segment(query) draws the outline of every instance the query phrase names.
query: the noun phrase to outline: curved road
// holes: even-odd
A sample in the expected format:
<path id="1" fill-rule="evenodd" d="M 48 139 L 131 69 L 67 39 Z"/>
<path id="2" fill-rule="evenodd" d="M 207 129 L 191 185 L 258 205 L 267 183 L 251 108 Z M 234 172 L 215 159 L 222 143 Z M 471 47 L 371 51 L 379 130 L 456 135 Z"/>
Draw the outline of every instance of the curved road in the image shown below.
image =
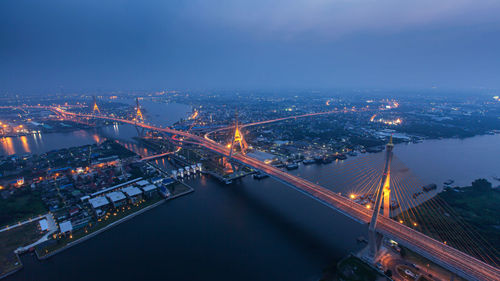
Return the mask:
<path id="1" fill-rule="evenodd" d="M 450 270 L 468 279 L 489 281 L 500 280 L 500 269 L 488 264 L 404 225 L 380 215 L 377 224 L 377 231 L 389 238 L 396 240 L 403 245 Z M 360 222 L 368 223 L 373 215 L 370 210 L 346 198 L 318 185 L 283 171 L 256 159 L 239 154 L 233 155 L 233 159 L 252 168 L 260 170 L 269 175 L 320 201 Z M 186 132 L 167 128 L 158 127 L 133 121 L 99 115 L 72 113 L 56 107 L 50 109 L 64 117 L 96 118 L 130 124 L 152 130 L 160 131 L 170 134 L 182 136 L 190 141 L 214 152 L 227 156 L 229 155 L 229 149 L 209 139 Z M 260 121 L 252 124 L 265 124 L 267 121 Z M 290 119 L 295 117 L 287 117 L 280 120 Z"/>

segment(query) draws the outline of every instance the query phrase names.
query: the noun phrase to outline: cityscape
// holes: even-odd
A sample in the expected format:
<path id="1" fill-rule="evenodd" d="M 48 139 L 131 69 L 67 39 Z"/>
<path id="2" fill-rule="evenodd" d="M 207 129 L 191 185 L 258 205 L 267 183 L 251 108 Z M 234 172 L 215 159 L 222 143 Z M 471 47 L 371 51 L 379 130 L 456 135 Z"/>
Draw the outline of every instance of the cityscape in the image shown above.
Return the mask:
<path id="1" fill-rule="evenodd" d="M 500 63 L 498 3 L 463 1 L 452 9 L 448 0 L 431 3 L 381 3 L 375 7 L 371 1 L 331 2 L 294 0 L 287 4 L 238 1 L 231 3 L 135 3 L 112 1 L 108 4 L 47 2 L 43 5 L 10 1 L 0 4 L 4 19 L 0 35 L 7 43 L 0 51 L 7 64 L 0 66 L 0 270 L 1 280 L 306 280 L 329 281 L 407 280 L 430 281 L 459 280 L 500 280 Z M 394 42 L 402 51 L 389 50 L 376 54 L 364 47 L 371 44 L 375 50 Z"/>

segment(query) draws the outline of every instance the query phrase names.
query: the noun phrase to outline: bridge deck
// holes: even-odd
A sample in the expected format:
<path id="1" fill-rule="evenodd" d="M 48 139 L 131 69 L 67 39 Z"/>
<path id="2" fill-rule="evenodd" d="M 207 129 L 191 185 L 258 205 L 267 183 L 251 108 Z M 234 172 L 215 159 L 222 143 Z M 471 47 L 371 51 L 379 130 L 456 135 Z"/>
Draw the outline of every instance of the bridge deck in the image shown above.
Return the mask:
<path id="1" fill-rule="evenodd" d="M 379 217 L 377 224 L 377 231 L 398 241 L 403 245 L 415 251 L 461 276 L 473 280 L 500 280 L 500 269 L 479 260 L 441 242 L 431 238 L 411 228 L 405 226 L 389 218 Z M 372 215 L 368 209 L 332 191 L 298 177 L 292 175 L 258 160 L 242 155 L 237 155 L 232 158 L 243 164 L 259 170 L 275 178 L 292 186 L 296 189 L 317 199 L 337 210 L 360 222 L 368 223 Z M 63 116 L 72 116 L 88 118 L 96 118 L 131 124 L 145 128 L 185 137 L 205 148 L 225 156 L 229 156 L 229 149 L 208 139 L 185 132 L 168 128 L 163 128 L 133 121 L 99 115 L 78 114 L 65 111 L 59 108 L 52 108 Z"/>

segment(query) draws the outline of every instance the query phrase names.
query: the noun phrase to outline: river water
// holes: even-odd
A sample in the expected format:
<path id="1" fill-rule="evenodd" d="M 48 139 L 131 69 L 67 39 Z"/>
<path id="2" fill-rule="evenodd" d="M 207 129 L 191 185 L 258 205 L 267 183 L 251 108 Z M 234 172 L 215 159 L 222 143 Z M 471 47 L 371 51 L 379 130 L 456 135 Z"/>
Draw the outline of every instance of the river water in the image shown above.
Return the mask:
<path id="1" fill-rule="evenodd" d="M 359 249 L 356 238 L 362 235 L 366 236 L 366 226 L 361 225 L 278 182 L 268 178 L 258 181 L 248 177 L 229 185 L 224 185 L 209 177 L 199 176 L 186 182 L 194 188 L 195 192 L 162 205 L 55 256 L 46 261 L 40 262 L 31 254 L 22 257 L 25 268 L 6 280 L 246 280 L 317 280 L 325 269 L 350 252 Z M 452 177 L 458 184 L 466 184 L 479 177 L 499 176 L 498 163 L 500 135 L 489 135 L 460 140 L 429 140 L 418 144 L 396 145 L 394 152 L 397 157 L 426 182 L 440 183 Z M 342 191 L 332 177 L 336 170 L 352 161 L 359 161 L 364 157 L 382 158 L 384 153 L 374 155 L 361 155 L 345 161 L 324 165 L 302 166 L 294 172 L 336 191 Z M 119 136 L 125 139 L 134 133 L 134 127 L 115 125 L 107 128 L 103 131 L 74 135 L 71 145 L 81 145 L 80 141 L 98 141 L 93 137 Z M 178 111 L 181 119 L 189 111 L 184 108 Z"/>

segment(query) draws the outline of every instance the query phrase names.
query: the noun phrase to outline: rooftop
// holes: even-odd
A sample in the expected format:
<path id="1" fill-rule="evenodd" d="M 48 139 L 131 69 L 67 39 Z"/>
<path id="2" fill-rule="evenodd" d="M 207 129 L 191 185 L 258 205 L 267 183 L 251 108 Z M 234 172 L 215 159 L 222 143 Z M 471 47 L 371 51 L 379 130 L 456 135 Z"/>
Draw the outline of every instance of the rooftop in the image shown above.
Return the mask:
<path id="1" fill-rule="evenodd" d="M 71 232 L 73 228 L 72 227 L 71 221 L 64 221 L 59 224 L 61 234 L 62 233 L 64 233 Z"/>
<path id="2" fill-rule="evenodd" d="M 98 197 L 89 199 L 89 202 L 92 206 L 95 209 L 106 205 L 110 203 L 109 202 L 106 197 L 102 196 L 100 196 Z"/>
<path id="3" fill-rule="evenodd" d="M 145 186 L 151 184 L 146 180 L 140 180 L 142 181 L 138 181 L 137 184 L 138 185 L 142 187 L 143 186 Z"/>
<path id="4" fill-rule="evenodd" d="M 48 221 L 45 219 L 43 219 L 39 221 L 41 231 L 44 231 L 48 229 Z"/>
<path id="5" fill-rule="evenodd" d="M 126 198 L 124 194 L 122 192 L 116 191 L 118 192 L 112 192 L 107 194 L 106 197 L 110 199 L 111 202 L 116 202 L 122 200 L 124 200 Z"/>
<path id="6" fill-rule="evenodd" d="M 142 188 L 144 192 L 145 192 L 157 189 L 157 186 L 153 185 L 148 185 Z"/>
<path id="7" fill-rule="evenodd" d="M 136 196 L 142 194 L 142 192 L 139 188 L 131 186 L 130 186 L 123 188 L 121 191 L 125 193 L 127 196 L 131 197 Z"/>

